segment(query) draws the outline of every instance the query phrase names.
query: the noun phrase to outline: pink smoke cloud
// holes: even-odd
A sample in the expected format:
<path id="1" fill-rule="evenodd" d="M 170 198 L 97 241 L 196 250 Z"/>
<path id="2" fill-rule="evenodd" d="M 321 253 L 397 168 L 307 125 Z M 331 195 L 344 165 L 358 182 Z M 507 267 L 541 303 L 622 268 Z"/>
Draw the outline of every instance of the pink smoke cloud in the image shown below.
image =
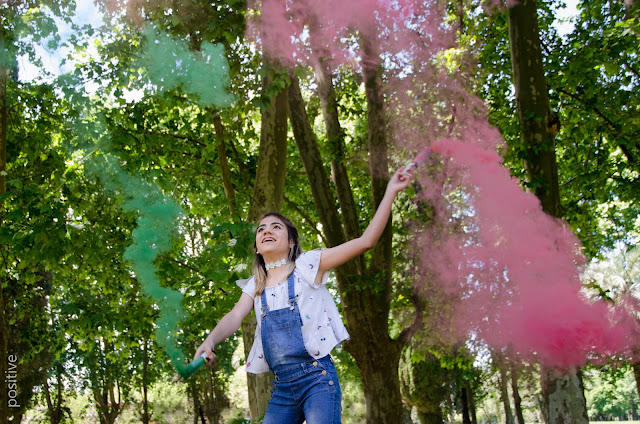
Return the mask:
<path id="1" fill-rule="evenodd" d="M 544 213 L 537 198 L 520 188 L 519 184 L 502 165 L 502 158 L 494 151 L 473 143 L 477 134 L 468 134 L 464 142 L 443 138 L 432 145 L 432 150 L 450 163 L 448 174 L 425 180 L 424 184 L 442 185 L 442 178 L 456 182 L 444 191 L 423 191 L 424 199 L 435 205 L 439 224 L 421 230 L 421 244 L 424 248 L 423 263 L 447 294 L 457 299 L 450 317 L 458 338 L 472 333 L 494 348 L 511 348 L 526 360 L 540 360 L 550 366 L 561 367 L 582 365 L 588 360 L 603 360 L 613 355 L 630 355 L 638 341 L 638 323 L 623 309 L 613 309 L 602 301 L 589 301 L 581 291 L 580 272 L 586 263 L 577 238 L 565 223 Z M 450 199 L 456 197 L 464 199 L 458 205 Z M 440 244 L 434 252 L 434 242 Z"/>
<path id="2" fill-rule="evenodd" d="M 484 102 L 471 94 L 467 72 L 475 65 L 456 44 L 456 26 L 448 22 L 445 2 L 408 0 L 263 0 L 249 5 L 260 12 L 248 27 L 249 36 L 261 43 L 266 54 L 288 66 L 311 65 L 323 60 L 334 69 L 340 66 L 358 67 L 383 63 L 385 68 L 385 92 L 391 142 L 407 151 L 417 152 L 430 144 L 442 166 L 433 164 L 420 174 L 421 199 L 434 208 L 434 223 L 416 230 L 422 253 L 423 275 L 435 282 L 448 299 L 455 299 L 447 328 L 456 330 L 454 337 L 462 340 L 472 334 L 497 349 L 509 347 L 527 360 L 540 360 L 551 366 L 564 367 L 615 354 L 630 354 L 633 345 L 639 343 L 637 321 L 624 310 L 614 310 L 602 302 L 590 301 L 581 293 L 580 272 L 585 263 L 578 240 L 566 224 L 543 213 L 538 198 L 524 190 L 503 165 L 498 151 L 505 146 L 499 131 L 488 124 Z M 374 51 L 367 56 L 361 48 L 362 39 L 373 40 Z"/>

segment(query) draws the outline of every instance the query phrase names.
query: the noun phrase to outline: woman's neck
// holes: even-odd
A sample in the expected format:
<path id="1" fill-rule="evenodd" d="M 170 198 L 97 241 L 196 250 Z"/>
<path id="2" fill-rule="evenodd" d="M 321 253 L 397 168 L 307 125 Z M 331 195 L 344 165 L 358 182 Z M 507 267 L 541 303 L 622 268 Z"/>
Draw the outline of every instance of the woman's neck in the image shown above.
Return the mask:
<path id="1" fill-rule="evenodd" d="M 275 285 L 281 281 L 285 280 L 289 275 L 293 269 L 293 268 L 289 262 L 287 265 L 271 269 L 267 271 L 267 276 L 266 285 L 271 286 Z"/>

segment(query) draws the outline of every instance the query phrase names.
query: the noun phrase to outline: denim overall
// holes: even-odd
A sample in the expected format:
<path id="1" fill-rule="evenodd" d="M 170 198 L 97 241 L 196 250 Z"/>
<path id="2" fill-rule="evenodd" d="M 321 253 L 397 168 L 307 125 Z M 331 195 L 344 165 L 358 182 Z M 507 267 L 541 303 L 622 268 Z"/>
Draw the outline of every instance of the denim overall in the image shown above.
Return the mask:
<path id="1" fill-rule="evenodd" d="M 262 315 L 261 334 L 265 358 L 274 374 L 272 396 L 267 408 L 263 424 L 301 424 L 306 419 L 306 424 L 334 424 L 341 423 L 341 391 L 334 365 L 329 355 L 315 360 L 305 349 L 301 328 L 302 322 L 295 296 L 293 271 L 287 279 L 288 299 L 288 307 L 270 311 L 267 304 L 265 290 L 261 294 Z"/>

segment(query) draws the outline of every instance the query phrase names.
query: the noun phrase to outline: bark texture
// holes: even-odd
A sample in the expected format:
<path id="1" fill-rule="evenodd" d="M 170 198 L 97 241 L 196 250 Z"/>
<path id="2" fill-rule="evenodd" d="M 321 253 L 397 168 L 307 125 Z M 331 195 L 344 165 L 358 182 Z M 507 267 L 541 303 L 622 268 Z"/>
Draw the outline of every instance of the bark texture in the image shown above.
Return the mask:
<path id="1" fill-rule="evenodd" d="M 573 368 L 568 372 L 558 376 L 554 371 L 542 368 L 541 375 L 542 394 L 546 404 L 546 408 L 548 412 L 548 424 L 576 424 L 589 423 L 586 408 L 586 400 L 584 394 L 584 390 L 581 373 L 578 368 Z"/>
<path id="2" fill-rule="evenodd" d="M 543 66 L 536 4 L 535 0 L 524 0 L 509 10 L 509 28 L 513 75 L 519 119 L 522 127 L 521 138 L 527 153 L 526 165 L 532 188 L 539 199 L 545 212 L 560 219 L 561 213 L 553 124 L 554 118 L 550 108 L 547 85 Z M 543 413 L 551 424 L 588 424 L 584 393 L 579 369 L 568 369 L 564 375 L 557 375 L 543 366 L 541 370 L 541 380 L 544 408 Z"/>
<path id="3" fill-rule="evenodd" d="M 521 139 L 526 148 L 527 156 L 525 165 L 529 174 L 530 184 L 536 195 L 540 199 L 544 211 L 555 217 L 561 216 L 558 176 L 555 152 L 555 144 L 554 133 L 551 122 L 552 114 L 549 103 L 548 88 L 544 71 L 539 32 L 536 0 L 524 0 L 509 10 L 509 30 L 513 75 L 519 119 L 522 126 Z"/>
<path id="4" fill-rule="evenodd" d="M 259 156 L 253 193 L 248 218 L 248 222 L 255 222 L 266 212 L 280 212 L 282 208 L 286 170 L 287 131 L 287 91 L 283 90 L 276 97 L 271 99 L 269 107 L 262 111 Z M 263 416 L 270 398 L 270 390 L 273 376 L 271 372 L 263 374 L 254 374 L 248 373 L 248 393 L 251 421 L 255 422 Z M 245 357 L 248 357 L 254 338 L 257 322 L 253 312 L 243 321 L 242 330 L 245 353 Z M 273 72 L 269 70 L 263 84 L 263 89 L 267 90 L 273 79 Z"/>

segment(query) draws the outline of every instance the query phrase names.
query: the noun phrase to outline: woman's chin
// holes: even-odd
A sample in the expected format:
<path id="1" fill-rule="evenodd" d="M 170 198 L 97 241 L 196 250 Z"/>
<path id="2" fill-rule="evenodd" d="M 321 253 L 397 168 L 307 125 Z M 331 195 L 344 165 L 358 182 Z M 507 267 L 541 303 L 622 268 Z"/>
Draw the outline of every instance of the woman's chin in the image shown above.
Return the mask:
<path id="1" fill-rule="evenodd" d="M 276 246 L 264 246 L 258 251 L 264 258 L 265 262 L 269 262 L 279 260 L 286 257 L 288 252 L 286 249 L 280 249 Z M 268 261 L 268 258 L 273 259 Z"/>

